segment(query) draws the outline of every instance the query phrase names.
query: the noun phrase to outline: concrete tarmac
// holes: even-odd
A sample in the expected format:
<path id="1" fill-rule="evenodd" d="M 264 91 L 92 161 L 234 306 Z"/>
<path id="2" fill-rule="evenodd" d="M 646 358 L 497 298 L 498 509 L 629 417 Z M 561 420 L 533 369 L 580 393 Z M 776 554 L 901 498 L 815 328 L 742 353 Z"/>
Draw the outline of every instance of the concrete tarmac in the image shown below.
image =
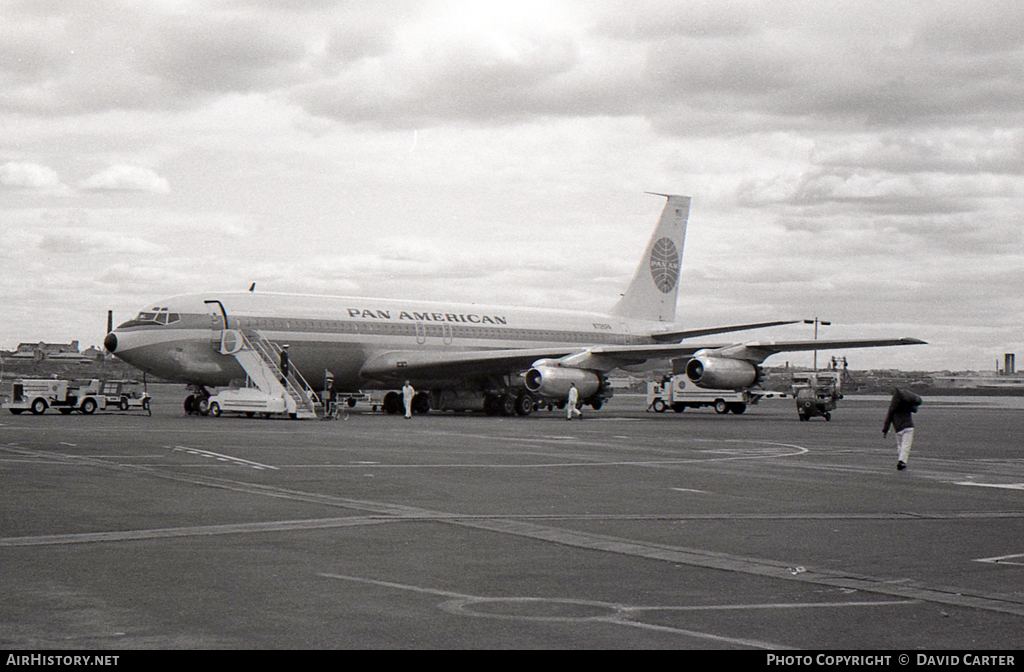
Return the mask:
<path id="1" fill-rule="evenodd" d="M 155 396 L 153 417 L 138 412 L 0 417 L 0 476 L 3 486 L 0 550 L 0 641 L 7 649 L 330 649 L 335 648 L 766 649 L 987 651 L 1019 648 L 1024 632 L 1024 406 L 1006 398 L 925 399 L 908 471 L 896 471 L 895 436 L 881 437 L 886 399 L 847 397 L 826 421 L 799 422 L 791 400 L 767 400 L 740 416 L 704 410 L 645 414 L 642 397 L 618 396 L 604 409 L 568 423 L 563 414 L 542 412 L 522 419 L 434 413 L 409 419 L 357 410 L 339 421 L 188 417 L 181 412 L 184 386 L 151 386 Z"/>

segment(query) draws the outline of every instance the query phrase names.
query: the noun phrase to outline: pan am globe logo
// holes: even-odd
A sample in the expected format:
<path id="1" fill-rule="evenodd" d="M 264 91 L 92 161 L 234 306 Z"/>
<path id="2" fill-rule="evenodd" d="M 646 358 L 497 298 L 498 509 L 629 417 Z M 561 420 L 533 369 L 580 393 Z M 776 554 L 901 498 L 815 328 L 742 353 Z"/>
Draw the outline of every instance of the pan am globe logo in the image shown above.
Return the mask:
<path id="1" fill-rule="evenodd" d="M 655 242 L 650 255 L 650 266 L 653 279 L 658 289 L 663 293 L 670 293 L 675 287 L 678 279 L 680 263 L 679 253 L 673 241 L 664 236 Z"/>

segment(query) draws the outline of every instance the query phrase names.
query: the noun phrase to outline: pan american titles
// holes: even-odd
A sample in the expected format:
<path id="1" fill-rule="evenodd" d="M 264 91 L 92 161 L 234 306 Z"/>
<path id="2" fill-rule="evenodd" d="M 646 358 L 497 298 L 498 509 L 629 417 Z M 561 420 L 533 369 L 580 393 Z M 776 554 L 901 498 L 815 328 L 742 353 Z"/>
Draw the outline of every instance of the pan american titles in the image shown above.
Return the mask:
<path id="1" fill-rule="evenodd" d="M 453 313 L 429 312 L 411 312 L 403 310 L 399 312 L 396 318 L 392 317 L 393 310 L 377 310 L 353 308 L 348 308 L 349 317 L 389 320 L 393 319 L 419 321 L 507 325 L 507 318 L 503 316 Z"/>

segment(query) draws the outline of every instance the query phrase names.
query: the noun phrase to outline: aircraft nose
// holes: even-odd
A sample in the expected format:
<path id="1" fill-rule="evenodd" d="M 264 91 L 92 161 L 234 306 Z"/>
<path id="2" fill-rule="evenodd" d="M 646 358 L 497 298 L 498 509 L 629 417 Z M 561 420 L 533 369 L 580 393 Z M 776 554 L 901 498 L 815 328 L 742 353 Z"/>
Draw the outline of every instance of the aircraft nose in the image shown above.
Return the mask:
<path id="1" fill-rule="evenodd" d="M 104 346 L 108 352 L 113 353 L 117 350 L 118 340 L 115 334 L 112 332 L 108 333 L 103 342 Z"/>

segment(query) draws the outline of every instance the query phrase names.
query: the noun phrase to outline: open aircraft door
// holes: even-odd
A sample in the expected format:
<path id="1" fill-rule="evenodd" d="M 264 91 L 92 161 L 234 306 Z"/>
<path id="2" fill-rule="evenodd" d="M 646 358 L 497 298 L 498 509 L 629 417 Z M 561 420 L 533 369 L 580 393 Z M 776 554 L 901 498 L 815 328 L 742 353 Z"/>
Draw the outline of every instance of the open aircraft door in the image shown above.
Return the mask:
<path id="1" fill-rule="evenodd" d="M 229 320 L 223 304 L 218 300 L 204 300 L 205 304 L 211 308 L 210 316 L 211 342 L 223 354 L 231 354 L 241 348 L 241 340 L 235 332 L 229 330 Z"/>

